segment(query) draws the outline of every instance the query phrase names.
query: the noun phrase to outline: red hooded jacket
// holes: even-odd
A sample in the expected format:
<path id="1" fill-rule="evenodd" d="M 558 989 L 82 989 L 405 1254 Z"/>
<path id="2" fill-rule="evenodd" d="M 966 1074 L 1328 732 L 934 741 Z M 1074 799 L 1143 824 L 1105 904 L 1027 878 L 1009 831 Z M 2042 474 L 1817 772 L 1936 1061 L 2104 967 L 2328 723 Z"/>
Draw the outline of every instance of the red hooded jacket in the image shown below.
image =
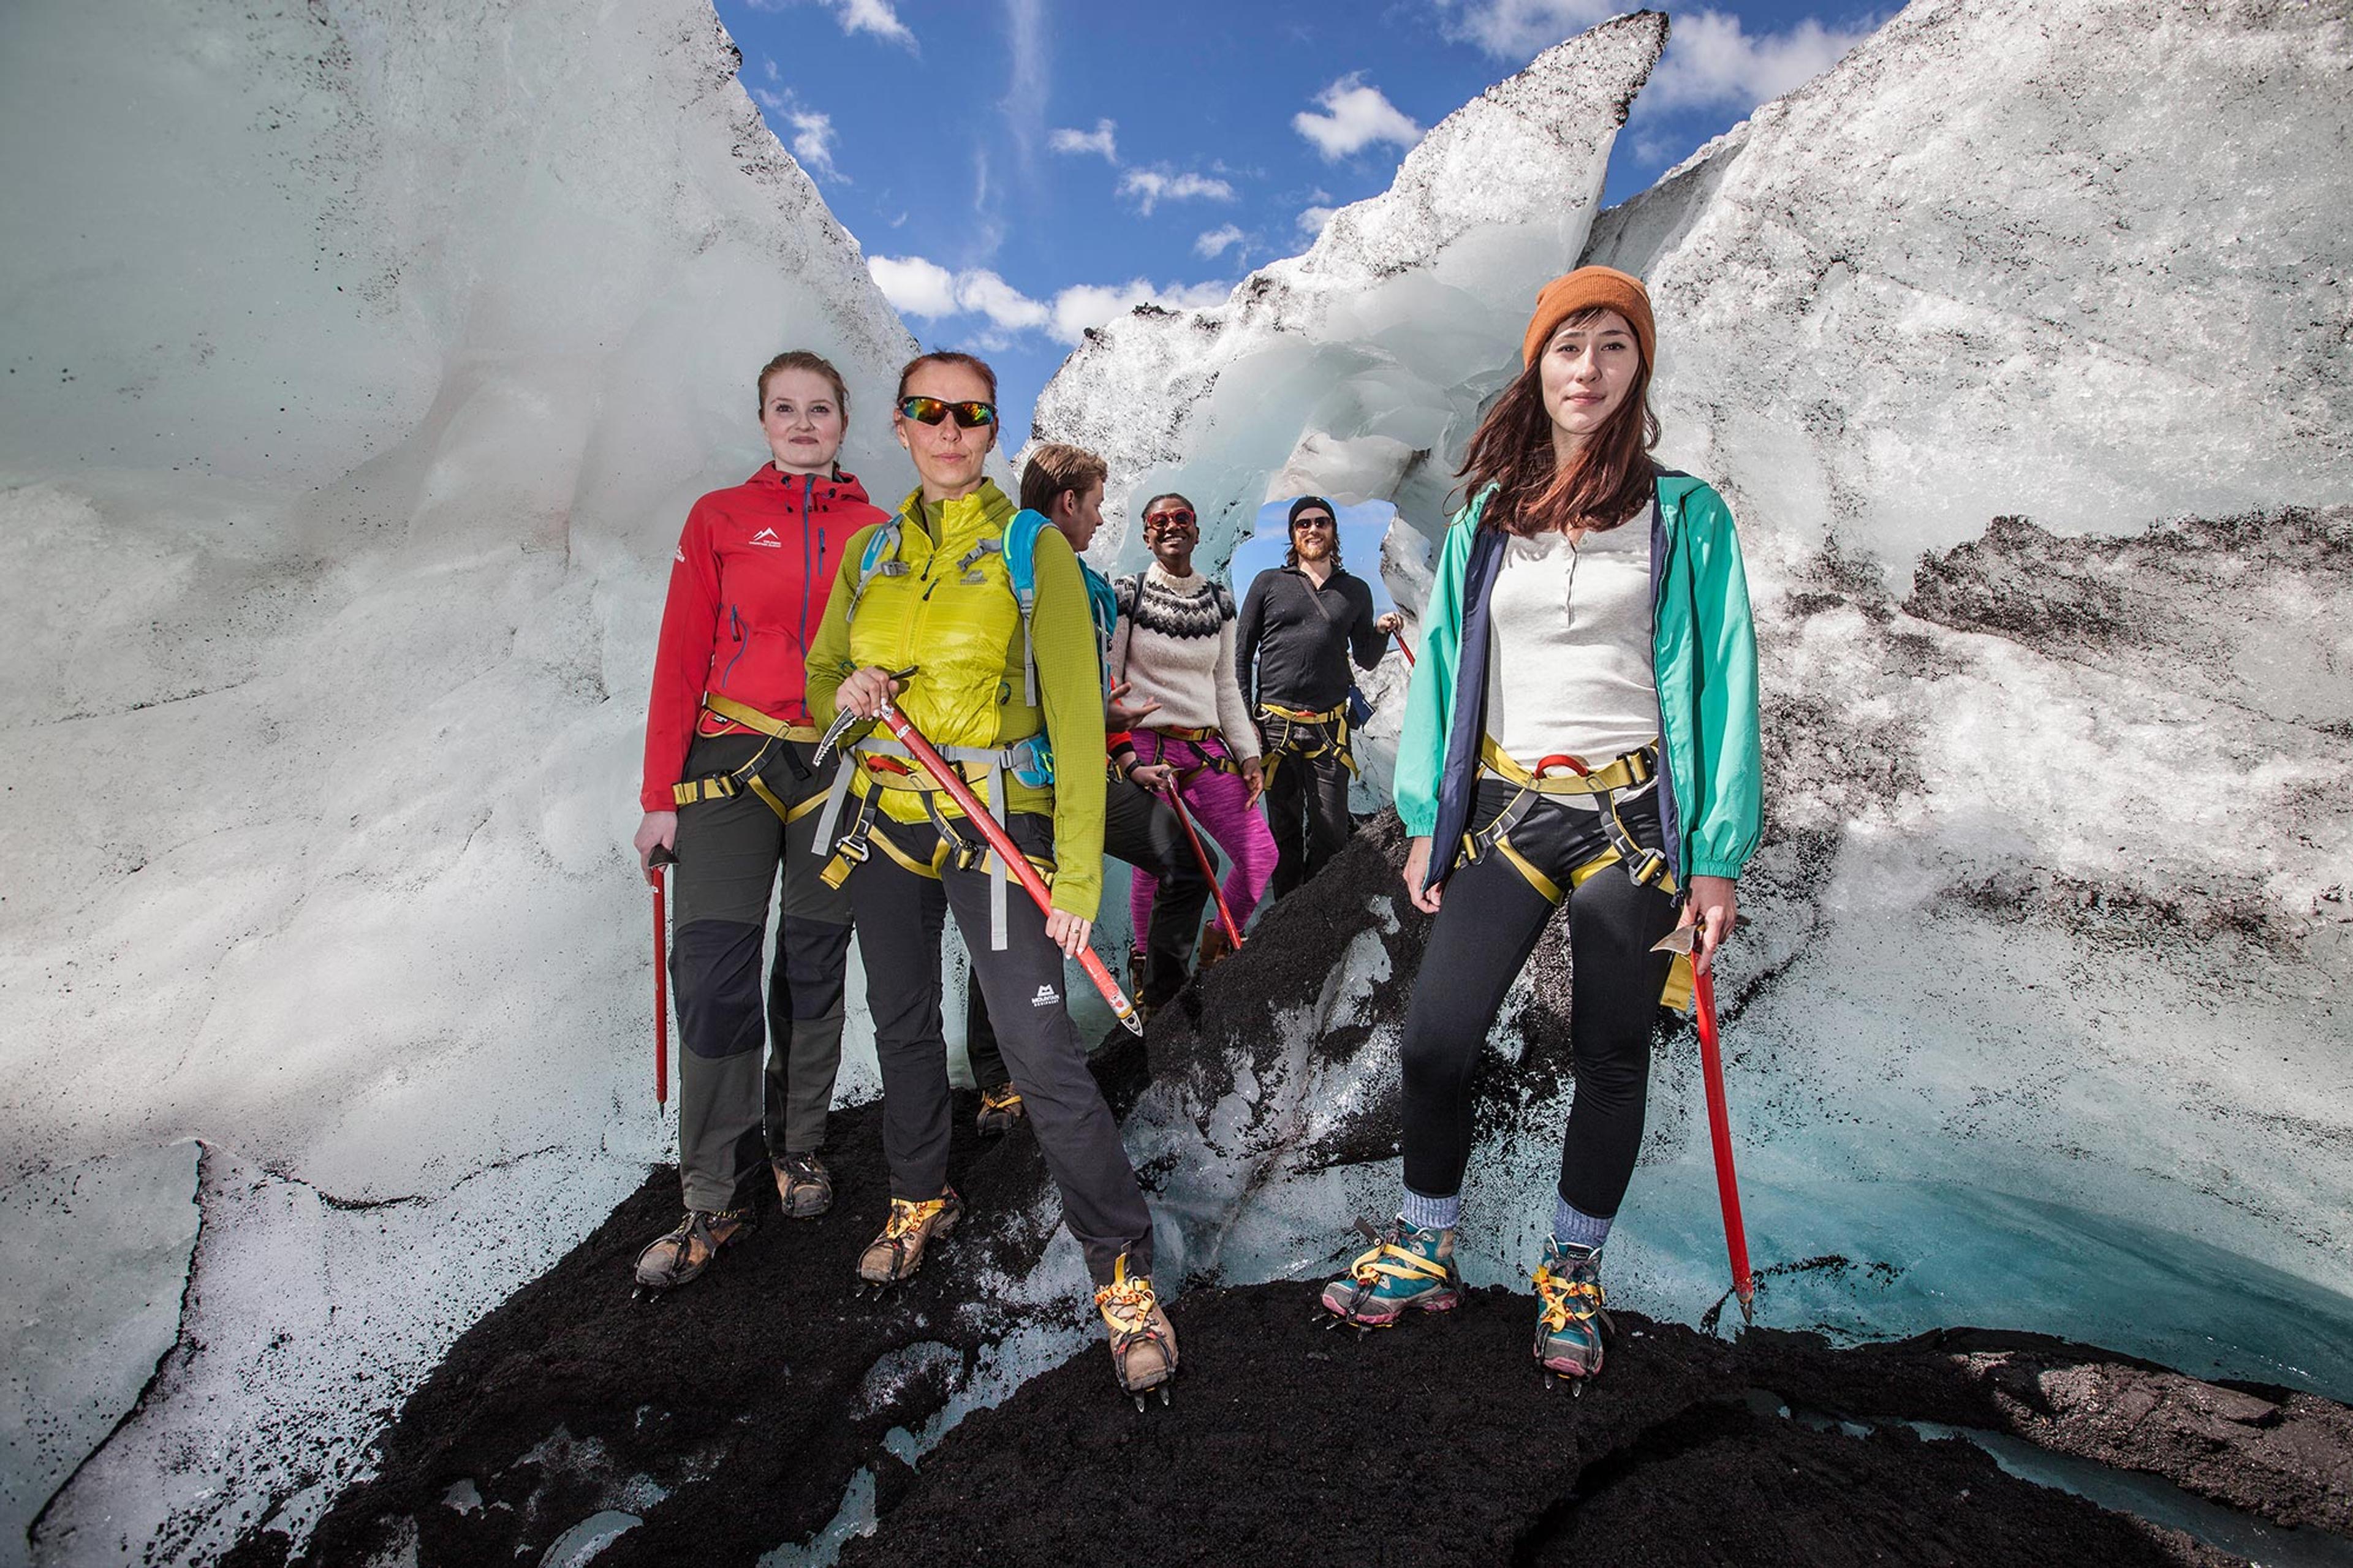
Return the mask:
<path id="1" fill-rule="evenodd" d="M 672 784 L 681 782 L 693 734 L 748 733 L 742 726 L 701 710 L 704 691 L 716 691 L 791 725 L 813 725 L 804 700 L 807 648 L 823 618 L 828 595 L 846 544 L 855 531 L 889 521 L 850 474 L 827 479 L 783 476 L 773 465 L 765 465 L 743 485 L 706 494 L 691 508 L 675 554 L 657 652 L 648 718 L 640 808 L 648 812 L 675 810 Z"/>

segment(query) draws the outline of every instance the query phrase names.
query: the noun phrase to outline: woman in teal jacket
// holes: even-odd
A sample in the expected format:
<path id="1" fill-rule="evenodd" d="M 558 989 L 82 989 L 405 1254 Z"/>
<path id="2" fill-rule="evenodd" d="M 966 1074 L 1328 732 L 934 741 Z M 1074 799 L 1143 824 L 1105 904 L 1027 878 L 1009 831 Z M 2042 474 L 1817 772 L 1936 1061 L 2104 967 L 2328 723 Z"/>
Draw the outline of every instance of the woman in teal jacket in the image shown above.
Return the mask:
<path id="1" fill-rule="evenodd" d="M 1498 1011 L 1557 905 L 1569 904 L 1572 1038 L 1577 1081 L 1550 1234 L 1535 1276 L 1540 1305 L 1534 1352 L 1548 1372 L 1586 1378 L 1601 1367 L 1599 1251 L 1629 1184 L 1641 1137 L 1653 1017 L 1662 1000 L 1688 991 L 1683 962 L 1653 947 L 1679 924 L 1697 925 L 1691 963 L 1704 969 L 1735 921 L 1735 881 L 1759 838 L 1762 796 L 1754 636 L 1737 539 L 1727 510 L 1712 488 L 1651 460 L 1659 428 L 1647 403 L 1656 336 L 1646 290 L 1625 273 L 1586 267 L 1545 288 L 1523 342 L 1524 370 L 1473 435 L 1463 474 L 1472 500 L 1449 528 L 1426 613 L 1396 769 L 1396 803 L 1411 840 L 1405 881 L 1415 906 L 1436 916 L 1422 972 L 1444 983 L 1417 986 L 1403 1034 L 1403 1194 L 1398 1220 L 1323 1294 L 1325 1308 L 1362 1327 L 1459 1304 L 1453 1237 L 1473 1133 L 1471 1075 Z"/>

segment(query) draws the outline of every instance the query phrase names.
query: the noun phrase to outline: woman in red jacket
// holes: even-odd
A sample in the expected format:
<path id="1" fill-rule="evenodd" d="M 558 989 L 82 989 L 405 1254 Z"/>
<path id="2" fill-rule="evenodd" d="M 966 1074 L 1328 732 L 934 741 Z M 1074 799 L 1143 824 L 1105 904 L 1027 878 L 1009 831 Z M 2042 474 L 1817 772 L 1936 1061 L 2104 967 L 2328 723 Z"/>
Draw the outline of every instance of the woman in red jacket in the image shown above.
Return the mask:
<path id="1" fill-rule="evenodd" d="M 675 853 L 670 962 L 682 1038 L 679 1105 L 684 1218 L 644 1250 L 636 1268 L 640 1285 L 663 1290 L 698 1277 L 720 1249 L 748 1231 L 761 1167 L 771 1168 L 786 1216 L 816 1217 L 832 1204 L 831 1181 L 820 1156 L 840 1050 L 850 907 L 846 894 L 821 882 L 812 832 L 836 763 L 820 770 L 811 761 L 819 734 L 804 702 L 805 661 L 846 542 L 858 529 L 888 520 L 835 460 L 846 430 L 848 392 L 836 368 L 815 353 L 791 351 L 770 361 L 758 378 L 760 421 L 774 458 L 742 485 L 704 495 L 691 509 L 674 557 L 649 700 L 637 853 L 649 882 L 657 846 Z M 760 972 L 767 913 L 781 875 L 780 931 L 764 1012 Z"/>

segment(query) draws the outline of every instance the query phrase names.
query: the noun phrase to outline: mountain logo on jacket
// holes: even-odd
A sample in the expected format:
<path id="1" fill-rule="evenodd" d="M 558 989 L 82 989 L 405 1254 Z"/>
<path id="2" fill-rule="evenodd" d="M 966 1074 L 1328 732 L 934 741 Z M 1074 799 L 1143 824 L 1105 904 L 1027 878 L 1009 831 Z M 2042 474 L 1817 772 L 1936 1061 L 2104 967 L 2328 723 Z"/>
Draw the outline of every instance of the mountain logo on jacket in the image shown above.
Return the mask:
<path id="1" fill-rule="evenodd" d="M 756 546 L 781 549 L 783 545 L 772 528 L 764 528 L 750 538 L 747 543 Z"/>

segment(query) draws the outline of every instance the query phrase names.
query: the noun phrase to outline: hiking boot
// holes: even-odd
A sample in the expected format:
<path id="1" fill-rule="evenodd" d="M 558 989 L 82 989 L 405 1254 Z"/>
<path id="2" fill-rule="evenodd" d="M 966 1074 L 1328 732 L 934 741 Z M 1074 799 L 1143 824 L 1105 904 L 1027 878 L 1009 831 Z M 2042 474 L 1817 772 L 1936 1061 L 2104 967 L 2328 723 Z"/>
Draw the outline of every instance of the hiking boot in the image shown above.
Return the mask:
<path id="1" fill-rule="evenodd" d="M 982 1137 L 1000 1136 L 1009 1132 L 1026 1118 L 1026 1110 L 1020 1092 L 1010 1082 L 983 1089 L 980 1108 L 976 1117 L 976 1130 Z"/>
<path id="2" fill-rule="evenodd" d="M 816 1152 L 787 1154 L 772 1162 L 772 1167 L 785 1216 L 793 1218 L 814 1218 L 826 1213 L 833 1204 L 834 1193 L 829 1172 Z"/>
<path id="3" fill-rule="evenodd" d="M 681 1286 L 701 1276 L 721 1249 L 749 1233 L 753 1223 L 749 1207 L 714 1211 L 688 1211 L 672 1230 L 650 1244 L 641 1252 L 636 1266 L 636 1283 L 646 1290 L 663 1291 Z"/>
<path id="4" fill-rule="evenodd" d="M 1380 1232 L 1360 1219 L 1358 1228 L 1374 1245 L 1353 1262 L 1347 1274 L 1328 1283 L 1322 1295 L 1322 1305 L 1344 1321 L 1364 1328 L 1391 1326 L 1408 1310 L 1447 1311 L 1461 1304 L 1462 1285 L 1453 1261 L 1453 1231 L 1418 1227 L 1400 1217 Z"/>
<path id="5" fill-rule="evenodd" d="M 1205 973 L 1235 951 L 1221 921 L 1212 921 L 1203 931 L 1198 947 L 1195 972 L 1197 975 Z"/>
<path id="6" fill-rule="evenodd" d="M 1588 1379 L 1598 1374 L 1603 1363 L 1603 1332 L 1613 1326 L 1603 1309 L 1604 1292 L 1599 1282 L 1599 1249 L 1547 1238 L 1542 1261 L 1533 1276 L 1539 1308 L 1533 1354 L 1546 1372 L 1574 1379 Z"/>
<path id="7" fill-rule="evenodd" d="M 911 1277 L 920 1268 L 926 1245 L 951 1233 L 962 1217 L 961 1199 L 949 1188 L 938 1198 L 922 1201 L 892 1198 L 885 1228 L 861 1254 L 858 1267 L 861 1280 L 879 1287 L 897 1284 Z"/>
<path id="8" fill-rule="evenodd" d="M 1123 1391 L 1134 1396 L 1142 1410 L 1145 1392 L 1161 1387 L 1163 1404 L 1168 1400 L 1165 1384 L 1175 1376 L 1177 1366 L 1177 1346 L 1172 1325 L 1158 1303 L 1149 1274 L 1132 1278 L 1127 1273 L 1127 1257 L 1124 1252 L 1115 1263 L 1113 1281 L 1098 1289 L 1093 1300 L 1106 1325 L 1115 1373 Z"/>

